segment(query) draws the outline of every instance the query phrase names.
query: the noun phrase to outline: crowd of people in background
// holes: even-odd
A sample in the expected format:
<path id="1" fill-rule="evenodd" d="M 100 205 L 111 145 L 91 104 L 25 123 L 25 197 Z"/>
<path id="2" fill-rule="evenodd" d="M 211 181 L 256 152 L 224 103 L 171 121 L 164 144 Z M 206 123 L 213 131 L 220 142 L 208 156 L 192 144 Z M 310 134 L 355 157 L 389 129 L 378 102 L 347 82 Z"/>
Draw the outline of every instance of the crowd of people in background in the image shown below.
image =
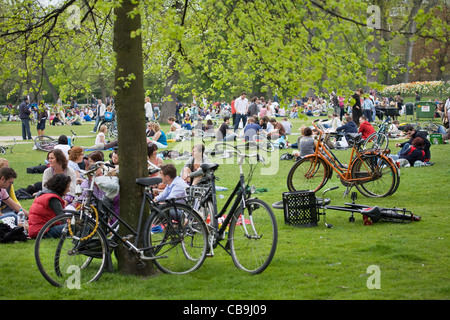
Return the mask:
<path id="1" fill-rule="evenodd" d="M 246 141 L 252 141 L 256 134 L 262 134 L 274 142 L 282 139 L 287 147 L 288 137 L 294 134 L 298 136 L 295 143 L 291 138 L 291 146 L 298 149 L 297 156 L 301 157 L 314 153 L 317 143 L 315 137 L 318 132 L 314 127 L 302 126 L 297 132 L 290 120 L 303 115 L 307 117 L 327 116 L 328 120 L 320 122 L 326 132 L 334 132 L 344 137 L 348 134 L 361 132 L 362 139 L 366 139 L 376 131 L 372 125 L 376 118 L 378 108 L 395 108 L 404 112 L 403 98 L 399 94 L 392 98 L 378 97 L 375 91 L 365 92 L 358 88 L 349 100 L 332 92 L 329 97 L 313 97 L 293 99 L 289 105 L 282 106 L 276 96 L 271 100 L 255 96 L 249 99 L 244 91 L 229 102 L 224 101 L 209 103 L 203 97 L 200 102 L 195 96 L 192 103 L 188 104 L 176 101 L 175 114 L 166 119 L 170 127 L 169 132 L 164 132 L 159 123 L 160 105 L 151 103 L 150 98 L 146 96 L 143 106 L 147 123 L 146 131 L 148 150 L 147 159 L 149 168 L 158 167 L 162 169 L 161 174 L 163 183 L 157 186 L 158 194 L 157 201 L 180 195 L 186 186 L 197 183 L 200 178 L 190 179 L 189 174 L 199 169 L 201 163 L 208 163 L 210 159 L 204 154 L 204 144 L 195 145 L 192 150 L 192 156 L 188 159 L 184 168 L 178 173 L 173 165 L 164 163 L 163 158 L 157 156 L 162 149 L 168 148 L 168 142 L 179 139 L 179 132 L 198 130 L 208 132 L 219 141 L 228 141 L 242 138 Z M 22 122 L 22 135 L 24 140 L 32 139 L 30 129 L 30 117 L 36 117 L 38 135 L 44 134 L 46 121 L 51 125 L 67 125 L 74 126 L 89 122 L 93 125 L 92 132 L 97 134 L 94 145 L 89 147 L 70 146 L 65 136 L 60 136 L 58 140 L 59 144 L 47 155 L 48 168 L 43 172 L 43 179 L 39 182 L 40 188 L 33 196 L 35 200 L 29 212 L 21 207 L 20 202 L 15 199 L 12 184 L 17 175 L 9 166 L 7 161 L 0 162 L 0 204 L 10 209 L 0 213 L 0 220 L 8 218 L 17 223 L 17 211 L 21 209 L 28 216 L 30 236 L 35 237 L 45 222 L 52 217 L 61 213 L 63 208 L 73 204 L 76 186 L 89 183 L 79 172 L 97 161 L 105 161 L 104 151 L 117 146 L 117 141 L 107 141 L 105 135 L 107 128 L 102 122 L 108 114 L 114 112 L 114 99 L 110 97 L 104 101 L 93 97 L 91 105 L 79 106 L 76 100 L 71 98 L 69 106 L 63 106 L 61 99 L 53 106 L 48 106 L 42 101 L 32 106 L 26 97 L 19 106 L 19 117 Z M 427 162 L 431 159 L 430 142 L 427 138 L 427 133 L 419 131 L 409 124 L 400 129 L 398 120 L 394 119 L 389 129 L 390 137 L 404 137 L 409 140 L 396 146 L 402 149 L 392 157 L 395 161 L 411 165 L 418 160 Z M 436 117 L 443 118 L 444 140 L 448 140 L 448 120 L 450 116 L 450 96 L 444 102 L 436 101 Z M 118 168 L 118 149 L 110 153 L 112 163 Z M 58 230 L 52 230 L 48 236 L 58 236 Z M 327 145 L 333 148 L 338 146 L 332 142 L 327 140 Z M 97 196 L 101 198 L 104 192 L 97 188 Z M 85 156 L 85 150 L 94 151 Z M 417 92 L 416 101 L 421 100 Z M 174 188 L 166 188 L 173 183 Z M 170 190 L 177 190 L 173 195 Z"/>

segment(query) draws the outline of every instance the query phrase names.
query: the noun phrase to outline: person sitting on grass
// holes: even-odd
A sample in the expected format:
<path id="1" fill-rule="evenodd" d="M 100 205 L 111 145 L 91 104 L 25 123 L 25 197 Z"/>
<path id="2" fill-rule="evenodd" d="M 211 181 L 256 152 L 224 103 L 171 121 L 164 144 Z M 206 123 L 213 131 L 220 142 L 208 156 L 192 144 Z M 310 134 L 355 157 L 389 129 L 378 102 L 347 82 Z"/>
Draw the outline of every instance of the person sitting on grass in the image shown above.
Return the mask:
<path id="1" fill-rule="evenodd" d="M 30 216 L 28 210 L 24 209 L 19 203 L 14 201 L 9 195 L 7 190 L 9 190 L 12 186 L 14 181 L 17 177 L 17 173 L 9 166 L 5 166 L 0 169 L 0 206 L 7 205 L 8 209 L 3 209 L 0 213 L 0 221 L 8 217 L 11 217 L 11 219 L 14 219 L 14 223 L 17 225 L 17 213 L 22 209 L 26 217 Z"/>
<path id="2" fill-rule="evenodd" d="M 429 140 L 427 138 L 427 132 L 423 131 L 416 131 L 412 125 L 408 123 L 403 129 L 403 131 L 409 140 L 406 142 L 400 143 L 396 143 L 395 147 L 401 147 L 401 149 L 398 153 L 397 155 L 399 155 L 409 148 L 415 138 L 418 137 L 422 138 L 424 143 L 423 146 L 424 152 L 425 150 L 425 155 L 424 162 L 428 162 L 431 158 L 431 154 L 430 150 L 431 144 Z"/>
<path id="3" fill-rule="evenodd" d="M 188 186 L 180 176 L 177 176 L 177 170 L 173 164 L 164 164 L 161 168 L 161 172 L 162 182 L 167 186 L 162 193 L 155 197 L 155 202 L 160 202 L 171 199 L 185 199 L 187 195 L 186 193 L 186 189 Z"/>
<path id="4" fill-rule="evenodd" d="M 368 120 L 366 116 L 362 116 L 359 118 L 360 126 L 358 132 L 362 134 L 360 138 L 364 140 L 367 139 L 371 134 L 375 133 L 375 130 Z"/>
<path id="5" fill-rule="evenodd" d="M 63 198 L 69 190 L 71 185 L 71 178 L 65 174 L 55 174 L 45 183 L 44 188 L 37 196 L 30 208 L 29 221 L 29 227 L 28 231 L 31 238 L 36 238 L 39 232 L 45 224 L 47 222 L 51 219 L 59 215 L 64 214 L 65 202 Z M 58 238 L 61 236 L 61 232 L 65 225 L 61 224 L 62 225 L 57 225 L 49 229 L 44 236 L 47 238 Z"/>
<path id="6" fill-rule="evenodd" d="M 302 136 L 298 138 L 297 143 L 299 151 L 293 154 L 297 157 L 304 157 L 310 154 L 314 154 L 317 144 L 317 140 L 312 137 L 312 129 L 309 127 L 304 127 L 302 131 Z"/>
<path id="7" fill-rule="evenodd" d="M 419 137 L 416 137 L 412 142 L 412 144 L 405 150 L 399 155 L 389 155 L 392 159 L 397 160 L 403 159 L 407 160 L 410 166 L 414 166 L 415 161 L 420 161 L 424 162 L 425 158 L 424 143 L 423 139 Z M 404 164 L 407 164 L 406 161 L 402 162 L 400 161 L 401 166 L 404 166 Z"/>

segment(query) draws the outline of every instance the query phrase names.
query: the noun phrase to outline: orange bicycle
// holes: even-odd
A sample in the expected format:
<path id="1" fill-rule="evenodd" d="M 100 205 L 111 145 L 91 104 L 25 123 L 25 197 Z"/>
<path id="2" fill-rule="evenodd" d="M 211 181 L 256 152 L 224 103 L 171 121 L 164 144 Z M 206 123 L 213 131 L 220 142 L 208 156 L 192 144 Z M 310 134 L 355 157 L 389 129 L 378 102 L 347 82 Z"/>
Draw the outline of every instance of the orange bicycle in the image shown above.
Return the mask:
<path id="1" fill-rule="evenodd" d="M 355 186 L 360 193 L 367 197 L 385 197 L 393 194 L 398 188 L 400 181 L 400 172 L 392 160 L 387 156 L 391 151 L 388 149 L 370 149 L 362 150 L 361 146 L 365 143 L 361 138 L 361 134 L 352 134 L 353 145 L 349 163 L 347 164 L 342 164 L 325 143 L 323 138 L 325 134 L 322 127 L 320 129 L 316 124 L 318 119 L 313 122 L 313 126 L 319 131 L 318 142 L 314 154 L 308 155 L 297 161 L 290 170 L 287 179 L 287 183 L 289 191 L 293 191 L 308 190 L 316 192 L 322 188 L 332 176 L 334 170 L 340 179 L 342 184 L 347 187 L 347 195 L 350 191 L 351 187 Z"/>

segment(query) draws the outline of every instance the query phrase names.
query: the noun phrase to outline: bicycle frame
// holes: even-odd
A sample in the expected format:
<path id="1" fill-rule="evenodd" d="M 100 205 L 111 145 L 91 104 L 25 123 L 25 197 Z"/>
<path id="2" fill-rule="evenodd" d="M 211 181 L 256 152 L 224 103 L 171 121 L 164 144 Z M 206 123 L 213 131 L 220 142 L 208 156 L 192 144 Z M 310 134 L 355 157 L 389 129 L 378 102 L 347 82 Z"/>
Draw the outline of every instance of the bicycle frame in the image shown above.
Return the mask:
<path id="1" fill-rule="evenodd" d="M 314 172 L 318 162 L 318 158 L 322 159 L 327 166 L 327 170 L 331 169 L 337 173 L 342 180 L 349 183 L 355 183 L 369 181 L 374 178 L 370 173 L 367 177 L 357 178 L 352 178 L 352 169 L 356 159 L 360 159 L 361 163 L 365 166 L 369 173 L 370 171 L 364 162 L 362 157 L 363 153 L 359 151 L 360 143 L 354 143 L 350 157 L 347 167 L 344 166 L 335 155 L 322 141 L 323 131 L 318 128 L 313 121 L 313 126 L 317 129 L 319 133 L 318 142 L 314 154 L 305 156 L 303 159 L 309 159 L 314 160 L 314 167 L 309 171 Z M 330 170 L 328 173 L 328 178 L 332 173 Z M 378 154 L 383 157 L 384 157 L 380 151 Z"/>
<path id="2" fill-rule="evenodd" d="M 86 199 L 83 200 L 79 209 L 81 211 L 91 207 L 92 203 L 92 200 L 95 200 L 99 206 L 100 212 L 105 212 L 106 210 L 107 216 L 98 216 L 99 224 L 107 230 L 104 230 L 106 234 L 111 233 L 124 244 L 141 254 L 141 259 L 151 259 L 148 257 L 144 256 L 143 252 L 149 249 L 153 249 L 155 247 L 145 247 L 143 248 L 139 247 L 139 241 L 142 234 L 142 229 L 144 214 L 145 204 L 148 203 L 152 210 L 155 210 L 162 214 L 161 210 L 157 206 L 153 205 L 152 196 L 151 192 L 145 191 L 142 198 L 141 207 L 138 222 L 138 228 L 136 230 L 125 221 L 110 208 L 104 201 L 100 199 L 93 193 L 94 189 L 94 178 L 92 178 L 88 189 L 84 189 L 87 193 Z M 123 225 L 131 234 L 124 237 L 119 234 L 116 230 L 116 228 L 119 223 Z M 112 216 L 117 220 L 111 225 L 109 224 L 106 218 Z M 97 168 L 88 171 L 84 174 L 91 174 L 95 172 Z M 134 243 L 129 241 L 130 238 L 134 238 Z M 167 223 L 171 224 L 171 219 L 167 219 Z M 176 229 L 172 224 L 171 226 L 175 231 Z"/>
<path id="3" fill-rule="evenodd" d="M 210 172 L 207 174 L 210 184 L 207 191 L 204 196 L 201 197 L 200 206 L 201 206 L 208 201 L 212 202 L 214 211 L 211 215 L 211 220 L 212 226 L 216 232 L 215 244 L 219 244 L 226 252 L 230 254 L 226 248 L 217 241 L 223 240 L 227 228 L 240 205 L 245 209 L 245 201 L 249 199 L 249 192 L 246 191 L 248 186 L 245 182 L 245 178 L 243 170 L 243 164 L 245 155 L 240 155 L 238 161 L 240 170 L 239 179 L 234 189 L 219 213 L 217 207 L 216 188 L 214 171 Z M 219 218 L 223 217 L 226 213 L 226 216 L 220 228 L 219 227 Z M 248 234 L 245 224 L 243 224 L 244 230 Z M 231 204 L 231 207 L 228 211 L 228 209 Z M 254 234 L 257 234 L 254 229 Z"/>

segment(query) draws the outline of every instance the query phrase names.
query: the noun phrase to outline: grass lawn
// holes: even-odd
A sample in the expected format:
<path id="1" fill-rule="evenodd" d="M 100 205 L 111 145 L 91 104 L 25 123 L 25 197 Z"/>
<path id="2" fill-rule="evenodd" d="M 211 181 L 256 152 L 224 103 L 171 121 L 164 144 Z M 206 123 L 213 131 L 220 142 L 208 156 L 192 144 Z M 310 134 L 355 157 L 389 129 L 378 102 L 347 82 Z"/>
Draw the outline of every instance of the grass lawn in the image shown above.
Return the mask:
<path id="1" fill-rule="evenodd" d="M 450 200 L 448 193 L 450 183 L 450 145 L 433 145 L 431 149 L 434 166 L 414 168 L 402 168 L 400 185 L 395 195 L 382 199 L 365 198 L 360 193 L 356 203 L 405 208 L 422 217 L 422 221 L 403 224 L 381 222 L 365 227 L 361 216 L 355 215 L 356 222 L 349 222 L 350 213 L 337 211 L 327 211 L 327 222 L 333 224 L 333 229 L 327 229 L 321 220 L 318 227 L 298 228 L 285 225 L 282 210 L 273 209 L 277 217 L 279 231 L 278 248 L 271 265 L 260 275 L 252 276 L 238 270 L 226 253 L 218 248 L 214 258 L 207 259 L 199 270 L 188 275 L 178 276 L 160 274 L 151 278 L 142 278 L 122 275 L 118 272 L 106 273 L 96 282 L 76 290 L 52 287 L 39 273 L 34 260 L 34 240 L 21 243 L 0 245 L 0 299 L 33 299 L 42 300 L 78 299 L 89 300 L 99 299 L 202 300 L 207 299 L 218 300 L 239 299 L 262 300 L 331 300 L 445 300 L 450 298 L 449 246 Z M 270 157 L 267 167 L 257 167 L 252 182 L 259 189 L 268 189 L 256 195 L 270 204 L 282 199 L 282 193 L 287 191 L 286 178 L 293 161 L 279 161 L 280 155 L 293 150 L 281 150 Z M 40 180 L 42 175 L 26 174 L 26 168 L 44 163 L 46 153 L 32 149 L 32 143 L 19 141 L 12 152 L 4 155 L 19 175 L 14 184 L 16 190 Z M 226 198 L 219 200 L 219 207 L 223 204 L 238 179 L 237 165 L 230 160 L 222 160 L 217 175 L 220 179 L 217 184 L 230 190 L 221 192 Z M 92 145 L 96 136 L 91 133 L 93 123 L 72 127 L 78 136 L 91 136 L 77 139 L 76 145 Z M 328 182 L 327 187 L 336 186 L 341 187 L 327 194 L 336 205 L 352 201 L 349 197 L 343 198 L 344 188 L 335 176 Z M 0 124 L 0 136 L 22 136 L 20 123 L 4 123 Z M 368 289 L 373 275 L 370 266 L 376 266 L 379 271 L 380 289 Z M 64 134 L 70 135 L 69 127 L 47 127 L 46 134 L 53 136 Z M 338 157 L 348 162 L 349 151 L 335 151 Z M 293 132 L 297 132 L 300 125 L 311 122 L 295 120 Z M 21 201 L 24 207 L 29 208 L 32 200 Z M 182 168 L 183 162 L 175 162 L 178 169 Z M 171 143 L 168 150 L 179 147 Z M 392 152 L 399 151 L 391 143 Z M 291 136 L 290 141 L 295 142 L 297 136 Z M 36 129 L 32 128 L 33 138 L 36 134 Z M 191 149 L 188 143 L 184 150 Z"/>

